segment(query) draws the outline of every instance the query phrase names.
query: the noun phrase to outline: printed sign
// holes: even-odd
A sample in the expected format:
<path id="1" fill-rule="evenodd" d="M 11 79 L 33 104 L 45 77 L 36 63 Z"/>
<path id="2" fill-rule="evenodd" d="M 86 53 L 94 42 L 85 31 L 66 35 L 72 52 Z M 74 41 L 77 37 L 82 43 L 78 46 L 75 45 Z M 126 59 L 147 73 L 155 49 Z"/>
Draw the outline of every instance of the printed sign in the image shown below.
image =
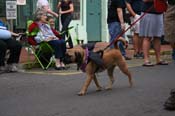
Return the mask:
<path id="1" fill-rule="evenodd" d="M 9 19 L 16 19 L 17 15 L 17 8 L 16 1 L 6 1 L 6 18 Z"/>
<path id="2" fill-rule="evenodd" d="M 17 0 L 17 5 L 26 5 L 26 0 Z"/>

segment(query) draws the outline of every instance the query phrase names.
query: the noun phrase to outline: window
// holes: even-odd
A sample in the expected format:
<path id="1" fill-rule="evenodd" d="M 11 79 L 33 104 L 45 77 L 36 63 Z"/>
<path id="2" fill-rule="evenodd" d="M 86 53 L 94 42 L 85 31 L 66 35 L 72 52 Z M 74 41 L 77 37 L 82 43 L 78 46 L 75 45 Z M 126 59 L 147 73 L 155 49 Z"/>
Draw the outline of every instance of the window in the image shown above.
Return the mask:
<path id="1" fill-rule="evenodd" d="M 5 0 L 1 0 L 0 3 L 0 17 L 5 17 L 6 14 L 4 13 L 6 13 L 4 9 L 7 7 L 5 7 L 6 3 L 5 5 Z"/>
<path id="2" fill-rule="evenodd" d="M 80 0 L 72 0 L 74 4 L 74 11 L 73 16 L 73 20 L 79 20 L 80 18 Z"/>

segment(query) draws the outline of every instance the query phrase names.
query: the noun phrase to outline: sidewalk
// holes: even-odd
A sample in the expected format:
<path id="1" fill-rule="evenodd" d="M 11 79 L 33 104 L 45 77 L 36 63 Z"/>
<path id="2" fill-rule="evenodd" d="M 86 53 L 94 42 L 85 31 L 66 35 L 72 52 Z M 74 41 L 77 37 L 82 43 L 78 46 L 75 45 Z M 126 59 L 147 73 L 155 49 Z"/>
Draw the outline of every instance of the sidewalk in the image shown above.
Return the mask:
<path id="1" fill-rule="evenodd" d="M 143 59 L 137 59 L 133 58 L 134 51 L 133 49 L 133 45 L 131 44 L 130 43 L 126 51 L 128 55 L 128 56 L 132 57 L 132 60 L 127 61 L 127 62 L 130 68 L 131 65 L 132 66 L 141 66 L 143 63 Z M 162 59 L 164 59 L 168 61 L 171 61 L 171 49 L 170 45 L 161 45 L 161 55 Z M 20 63 L 23 65 L 28 63 L 28 59 L 29 57 L 27 52 L 25 48 L 23 48 L 21 54 L 20 59 Z M 97 42 L 95 48 L 95 50 L 98 50 L 103 49 L 109 44 L 106 42 Z M 154 50 L 150 50 L 150 55 L 151 61 L 153 61 L 154 63 L 155 59 Z M 30 60 L 33 61 L 34 61 L 35 58 L 34 57 L 31 53 L 30 56 Z"/>

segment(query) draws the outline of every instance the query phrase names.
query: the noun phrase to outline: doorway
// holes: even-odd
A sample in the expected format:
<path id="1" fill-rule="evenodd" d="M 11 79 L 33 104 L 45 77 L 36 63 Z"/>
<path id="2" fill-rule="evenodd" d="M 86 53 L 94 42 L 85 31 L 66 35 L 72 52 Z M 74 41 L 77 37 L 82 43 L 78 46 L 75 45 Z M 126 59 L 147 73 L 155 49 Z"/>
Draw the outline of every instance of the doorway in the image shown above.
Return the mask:
<path id="1" fill-rule="evenodd" d="M 101 1 L 103 0 L 87 0 L 87 10 L 86 8 L 87 15 L 87 23 L 86 21 L 87 29 L 87 41 L 90 42 L 96 42 L 101 41 Z"/>

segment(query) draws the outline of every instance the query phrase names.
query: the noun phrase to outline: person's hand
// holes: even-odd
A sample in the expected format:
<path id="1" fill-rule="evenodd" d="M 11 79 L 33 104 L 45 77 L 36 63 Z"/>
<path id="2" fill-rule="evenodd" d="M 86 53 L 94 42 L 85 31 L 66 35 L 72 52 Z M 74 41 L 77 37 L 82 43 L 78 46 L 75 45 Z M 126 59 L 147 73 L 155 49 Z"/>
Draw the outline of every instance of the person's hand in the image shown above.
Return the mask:
<path id="1" fill-rule="evenodd" d="M 59 13 L 60 15 L 65 13 L 63 12 L 65 11 L 61 11 L 60 9 Z"/>
<path id="2" fill-rule="evenodd" d="M 60 16 L 62 13 L 61 9 L 59 12 Z"/>
<path id="3" fill-rule="evenodd" d="M 140 15 L 136 14 L 134 17 L 134 21 L 138 20 L 140 17 Z"/>
<path id="4" fill-rule="evenodd" d="M 12 36 L 17 37 L 21 35 L 18 33 L 11 32 Z"/>
<path id="5" fill-rule="evenodd" d="M 20 35 L 21 34 L 17 33 L 13 36 L 19 37 Z"/>
<path id="6" fill-rule="evenodd" d="M 122 31 L 124 31 L 126 27 L 125 28 L 125 23 L 121 23 L 121 27 Z"/>
<path id="7" fill-rule="evenodd" d="M 44 40 L 44 41 L 48 42 L 55 39 L 53 38 L 55 37 L 48 37 L 48 38 Z"/>
<path id="8" fill-rule="evenodd" d="M 57 18 L 60 16 L 56 13 L 55 17 L 56 15 L 56 19 Z"/>

